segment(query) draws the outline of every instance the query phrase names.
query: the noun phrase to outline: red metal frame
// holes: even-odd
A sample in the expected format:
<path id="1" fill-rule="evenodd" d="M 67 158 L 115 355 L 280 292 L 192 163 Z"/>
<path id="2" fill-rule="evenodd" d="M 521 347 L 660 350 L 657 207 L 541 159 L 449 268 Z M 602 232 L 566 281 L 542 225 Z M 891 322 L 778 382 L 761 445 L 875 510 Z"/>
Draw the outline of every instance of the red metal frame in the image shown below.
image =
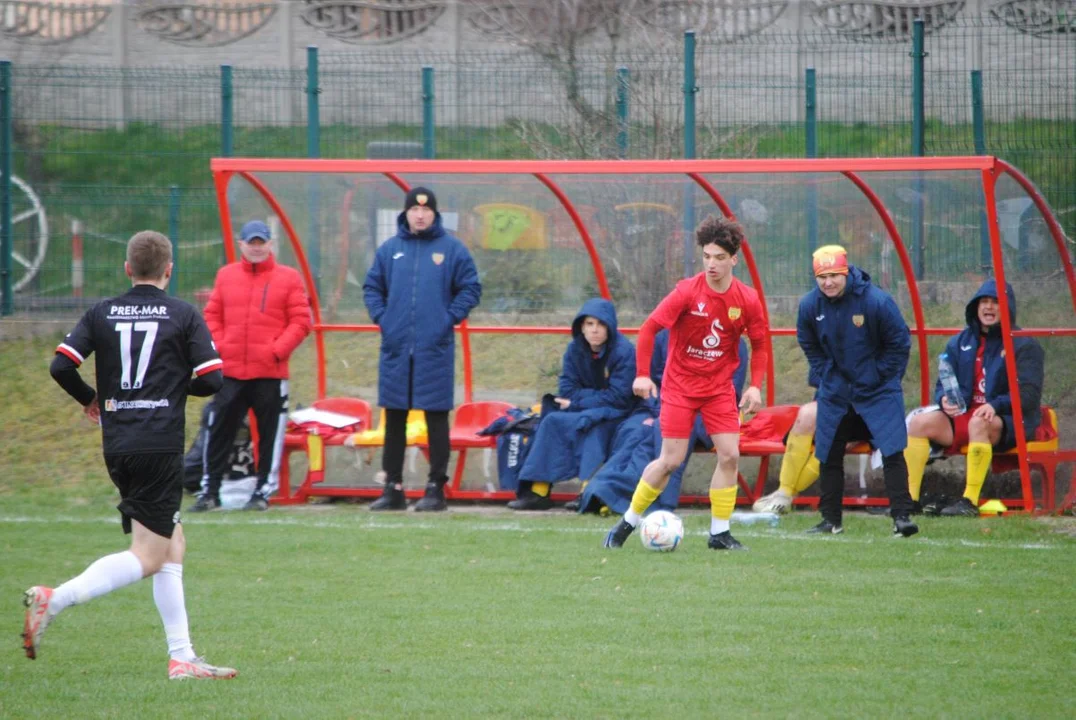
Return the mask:
<path id="1" fill-rule="evenodd" d="M 877 213 L 896 249 L 909 286 L 919 350 L 922 402 L 928 403 L 930 370 L 926 337 L 955 334 L 960 328 L 926 328 L 921 301 L 907 249 L 882 200 L 857 173 L 880 172 L 979 171 L 984 191 L 993 264 L 998 283 L 1006 282 L 996 207 L 996 184 L 1001 172 L 1010 176 L 1027 192 L 1048 225 L 1059 254 L 1076 312 L 1076 279 L 1063 232 L 1040 193 L 1025 176 L 1009 164 L 990 156 L 919 158 L 853 158 L 809 160 L 503 161 L 357 160 L 218 158 L 211 160 L 224 238 L 233 237 L 226 187 L 235 174 L 251 184 L 281 220 L 311 296 L 316 346 L 318 398 L 326 396 L 324 332 L 375 332 L 376 325 L 322 323 L 320 302 L 302 245 L 290 219 L 269 190 L 253 173 L 262 172 L 381 174 L 406 192 L 411 186 L 400 176 L 408 173 L 437 174 L 529 174 L 552 191 L 575 225 L 591 260 L 602 297 L 610 298 L 602 262 L 585 223 L 552 175 L 684 174 L 701 187 L 728 218 L 736 217 L 722 196 L 702 174 L 838 173 L 855 184 Z M 1046 467 L 1051 476 L 1058 463 L 1076 461 L 1076 450 L 1029 453 L 1022 423 L 1023 413 L 1018 393 L 1012 395 L 1024 512 L 1035 509 L 1030 476 L 1031 464 Z M 473 394 L 470 334 L 569 334 L 566 327 L 471 327 L 466 321 L 458 327 L 464 359 L 465 400 L 470 402 Z M 744 244 L 744 258 L 765 312 L 770 359 L 767 369 L 767 404 L 773 404 L 775 376 L 771 337 L 795 335 L 795 328 L 770 328 L 764 287 L 749 245 Z M 1009 320 L 1007 297 L 1000 297 L 1006 356 L 1014 357 L 1012 336 L 1053 336 L 1076 337 L 1076 328 L 1027 328 L 1013 332 Z M 509 499 L 512 493 L 458 490 L 451 493 L 452 498 L 494 500 Z M 316 495 L 372 496 L 380 492 L 375 488 L 318 488 Z M 760 459 L 760 481 L 753 490 L 740 479 L 749 503 L 761 489 L 770 457 Z M 883 498 L 845 498 L 846 505 L 884 504 Z M 1011 388 L 1017 386 L 1015 363 L 1006 363 Z M 227 241 L 224 248 L 229 261 L 235 261 L 235 247 Z M 706 503 L 707 497 L 684 496 L 683 503 Z M 568 499 L 571 495 L 555 494 L 554 499 Z M 637 328 L 625 328 L 625 333 L 637 332 Z"/>

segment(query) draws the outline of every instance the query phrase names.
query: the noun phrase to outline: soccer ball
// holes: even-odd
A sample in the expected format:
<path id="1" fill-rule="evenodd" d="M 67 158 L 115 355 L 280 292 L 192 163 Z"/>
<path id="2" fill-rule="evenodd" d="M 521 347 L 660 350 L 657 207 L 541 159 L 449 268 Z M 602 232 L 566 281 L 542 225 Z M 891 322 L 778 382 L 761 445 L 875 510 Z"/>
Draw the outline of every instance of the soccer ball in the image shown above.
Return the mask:
<path id="1" fill-rule="evenodd" d="M 646 516 L 641 523 L 639 537 L 644 547 L 649 550 L 661 552 L 670 552 L 675 550 L 679 545 L 683 537 L 684 531 L 682 520 L 672 512 L 666 511 L 655 511 Z"/>

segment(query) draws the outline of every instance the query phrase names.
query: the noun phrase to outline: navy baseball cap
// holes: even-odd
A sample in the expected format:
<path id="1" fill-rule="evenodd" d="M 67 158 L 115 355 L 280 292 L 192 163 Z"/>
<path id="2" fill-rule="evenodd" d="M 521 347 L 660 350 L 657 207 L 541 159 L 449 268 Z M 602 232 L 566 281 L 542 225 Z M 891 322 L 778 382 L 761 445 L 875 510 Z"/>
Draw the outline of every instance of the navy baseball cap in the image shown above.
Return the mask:
<path id="1" fill-rule="evenodd" d="M 271 235 L 268 227 L 264 222 L 257 220 L 253 220 L 248 222 L 242 227 L 240 235 L 240 241 L 247 242 L 255 238 L 260 238 L 267 241 L 271 239 Z"/>

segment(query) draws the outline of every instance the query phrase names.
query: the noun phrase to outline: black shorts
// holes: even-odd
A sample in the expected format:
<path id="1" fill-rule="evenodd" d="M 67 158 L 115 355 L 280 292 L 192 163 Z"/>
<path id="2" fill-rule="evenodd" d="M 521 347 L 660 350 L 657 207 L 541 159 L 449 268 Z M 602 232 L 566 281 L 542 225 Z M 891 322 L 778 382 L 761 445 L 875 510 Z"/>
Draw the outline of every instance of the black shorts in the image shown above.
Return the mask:
<path id="1" fill-rule="evenodd" d="M 182 499 L 183 457 L 181 453 L 105 455 L 105 463 L 112 481 L 121 494 L 121 502 L 116 506 L 122 516 L 123 531 L 126 535 L 131 532 L 131 521 L 135 520 L 155 534 L 171 539 L 176 524 L 180 523 L 180 508 Z"/>

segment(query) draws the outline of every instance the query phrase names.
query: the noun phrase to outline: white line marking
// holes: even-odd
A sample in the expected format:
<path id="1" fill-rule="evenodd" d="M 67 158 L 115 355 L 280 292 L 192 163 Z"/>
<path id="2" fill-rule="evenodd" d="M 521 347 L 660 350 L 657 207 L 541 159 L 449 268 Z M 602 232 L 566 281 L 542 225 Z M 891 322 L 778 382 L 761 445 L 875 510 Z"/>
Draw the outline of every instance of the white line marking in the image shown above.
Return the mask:
<path id="1" fill-rule="evenodd" d="M 186 517 L 188 528 L 200 525 L 233 526 L 253 525 L 260 526 L 281 526 L 378 531 L 443 529 L 455 531 L 462 530 L 472 532 L 502 532 L 526 534 L 547 532 L 569 534 L 589 534 L 600 540 L 606 530 L 602 528 L 581 527 L 526 526 L 517 522 L 465 523 L 458 522 L 442 523 L 423 521 L 391 521 L 378 518 L 356 517 L 354 521 L 316 519 L 309 516 L 299 517 L 253 517 L 244 513 L 229 517 L 229 513 L 216 513 L 208 516 L 200 514 L 195 521 Z M 987 542 L 964 539 L 933 539 L 928 537 L 896 538 L 889 535 L 887 525 L 884 533 L 850 537 L 847 532 L 839 537 L 820 537 L 774 529 L 736 529 L 736 536 L 759 538 L 778 538 L 785 541 L 848 544 L 871 544 L 883 542 L 901 542 L 943 548 L 964 548 L 1010 550 L 1059 550 L 1062 546 L 1051 543 L 1015 543 L 1003 541 Z M 119 517 L 30 516 L 0 515 L 0 524 L 41 524 L 54 523 L 119 525 Z M 708 537 L 708 529 L 687 532 L 691 536 Z"/>

